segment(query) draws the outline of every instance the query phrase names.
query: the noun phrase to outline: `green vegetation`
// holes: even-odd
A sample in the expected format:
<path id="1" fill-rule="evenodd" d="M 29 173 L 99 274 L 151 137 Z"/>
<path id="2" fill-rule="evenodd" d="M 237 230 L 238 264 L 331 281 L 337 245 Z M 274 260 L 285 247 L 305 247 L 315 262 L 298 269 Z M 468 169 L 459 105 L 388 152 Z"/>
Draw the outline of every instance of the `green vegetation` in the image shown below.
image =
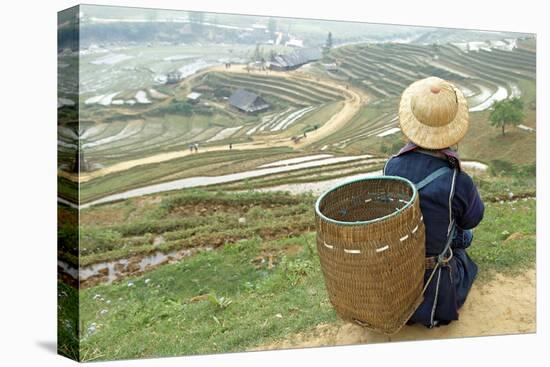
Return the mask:
<path id="1" fill-rule="evenodd" d="M 127 278 L 110 285 L 105 284 L 82 290 L 80 294 L 82 325 L 80 333 L 83 359 L 118 359 L 236 351 L 242 351 L 296 333 L 312 330 L 317 324 L 337 322 L 337 318 L 327 298 L 315 244 L 315 234 L 310 227 L 289 233 L 286 229 L 283 237 L 252 234 L 243 239 L 233 238 L 218 250 L 200 253 L 177 263 L 165 265 L 139 276 Z M 480 282 L 489 279 L 494 272 L 517 272 L 533 265 L 535 257 L 535 201 L 530 199 L 515 202 L 493 203 L 488 201 L 484 220 L 475 230 L 473 243 L 469 252 L 480 268 Z M 255 223 L 277 223 L 279 230 L 297 221 L 288 211 L 304 214 L 312 224 L 313 195 L 294 196 L 276 193 L 263 194 L 249 193 L 210 193 L 196 191 L 167 196 L 159 203 L 144 206 L 141 210 L 152 213 L 170 223 L 169 218 L 185 207 L 188 215 L 198 221 L 214 214 L 188 209 L 202 202 L 210 211 L 222 204 L 224 214 L 236 210 L 242 210 L 234 216 L 244 215 L 247 219 L 246 226 L 254 227 Z M 84 211 L 84 220 L 101 219 L 100 213 L 112 207 L 125 212 L 124 217 L 139 215 L 119 203 L 108 206 L 95 208 L 92 213 Z M 116 227 L 138 235 L 144 231 L 136 223 L 125 226 L 123 219 Z M 146 231 L 167 230 L 155 221 Z M 202 231 L 203 226 L 193 226 L 197 233 Z M 91 323 L 96 323 L 93 333 L 89 331 Z M 241 208 L 252 205 L 248 210 L 236 209 L 233 205 Z"/>
<path id="2" fill-rule="evenodd" d="M 185 101 L 179 101 L 173 98 L 167 106 L 153 110 L 149 115 L 159 115 L 172 114 L 186 116 L 190 116 L 194 113 L 200 112 L 193 109 L 193 106 L 189 103 Z"/>
<path id="3" fill-rule="evenodd" d="M 509 129 L 506 136 L 496 135 L 489 122 L 489 117 L 490 111 L 484 111 L 470 114 L 470 125 L 469 130 L 465 138 L 459 145 L 459 152 L 463 159 L 479 160 L 487 162 L 497 159 L 515 164 L 534 164 L 536 160 L 536 134 L 516 128 Z M 521 100 L 526 107 L 524 125 L 535 128 L 536 124 L 536 109 L 527 108 L 536 104 L 535 85 L 533 81 L 524 80 L 519 82 L 522 92 Z"/>
<path id="4" fill-rule="evenodd" d="M 536 257 L 536 201 L 532 199 L 518 199 L 518 201 L 497 202 L 487 205 L 484 219 L 474 232 L 474 240 L 469 252 L 470 256 L 475 260 L 480 269 L 480 277 L 482 281 L 489 279 L 496 273 L 517 274 L 523 270 L 534 265 Z"/>
<path id="5" fill-rule="evenodd" d="M 309 233 L 297 237 L 268 242 L 253 238 L 227 245 L 219 251 L 203 253 L 183 262 L 164 266 L 143 276 L 126 280 L 110 286 L 102 285 L 81 292 L 82 352 L 92 359 L 116 359 L 234 351 L 241 351 L 249 347 L 309 328 L 319 323 L 336 321 L 336 316 L 327 299 L 317 257 L 313 246 L 314 235 Z M 98 325 L 95 333 L 87 333 L 87 329 L 94 322 Z M 115 338 L 117 343 L 108 342 Z"/>
<path id="6" fill-rule="evenodd" d="M 78 265 L 79 247 L 79 223 L 78 210 L 62 205 L 58 204 L 57 209 L 58 226 L 57 231 L 57 247 L 59 256 L 64 258 L 67 262 L 76 268 Z"/>
<path id="7" fill-rule="evenodd" d="M 313 78 L 306 80 L 292 80 L 271 75 L 213 72 L 198 78 L 187 88 L 161 86 L 172 99 L 141 106 L 104 108 L 99 106 L 87 106 L 82 109 L 83 116 L 98 133 L 84 139 L 84 145 L 114 136 L 122 136 L 107 143 L 85 148 L 85 159 L 96 168 L 167 152 L 186 150 L 190 143 L 199 142 L 201 146 L 235 144 L 253 141 L 257 135 L 269 136 L 275 134 L 283 138 L 302 135 L 322 126 L 342 105 L 342 93 L 320 84 Z M 516 85 L 521 92 L 520 100 L 525 106 L 524 125 L 535 127 L 536 109 L 534 74 L 534 53 L 520 48 L 512 52 L 495 50 L 465 53 L 452 46 L 431 47 L 418 45 L 390 44 L 369 45 L 361 44 L 331 49 L 330 56 L 341 63 L 339 74 L 345 78 L 340 82 L 354 84 L 376 98 L 363 106 L 350 122 L 337 131 L 307 147 L 306 152 L 323 152 L 338 154 L 369 154 L 386 156 L 395 153 L 404 142 L 404 137 L 400 132 L 389 134 L 397 125 L 398 96 L 409 83 L 423 76 L 434 75 L 444 77 L 474 92 L 469 102 L 480 103 L 476 99 L 481 87 L 495 92 L 498 86 L 504 86 L 511 94 Z M 257 153 L 239 152 L 237 148 L 231 152 L 221 152 L 206 156 L 178 159 L 153 166 L 145 165 L 83 183 L 81 197 L 84 202 L 110 194 L 142 186 L 211 172 L 228 173 L 235 169 L 242 170 L 251 168 L 271 151 L 262 150 Z M 535 134 L 519 129 L 508 129 L 506 136 L 497 137 L 487 128 L 491 111 L 486 111 L 471 113 L 470 129 L 459 150 L 463 159 L 490 161 L 497 158 L 516 164 L 530 164 L 535 160 Z M 271 110 L 251 117 L 227 107 L 227 98 L 236 87 L 247 88 L 258 93 L 272 104 Z M 281 131 L 277 131 L 276 126 L 293 113 L 307 106 L 318 106 Z M 189 88 L 199 88 L 203 94 L 203 102 L 192 106 L 184 99 Z M 233 128 L 243 126 L 229 137 L 209 142 L 210 138 L 227 128 Z M 72 199 L 69 181 L 60 180 L 60 186 L 63 197 Z M 60 149 L 60 157 L 69 164 L 74 160 L 74 153 Z M 177 51 L 173 48 L 158 50 L 161 56 L 169 57 Z M 216 51 L 209 48 L 194 51 L 213 56 Z M 96 119 L 110 122 L 98 126 L 92 125 Z M 249 161 L 244 158 L 247 153 L 252 155 Z M 134 51 L 129 52 L 129 56 L 138 56 Z M 464 57 L 468 58 L 468 64 L 461 61 Z"/>
<path id="8" fill-rule="evenodd" d="M 309 196 L 293 196 L 287 193 L 264 194 L 253 192 L 227 194 L 222 192 L 210 192 L 199 190 L 186 190 L 181 193 L 162 196 L 161 202 L 139 199 L 131 199 L 119 204 L 114 204 L 104 207 L 97 207 L 82 211 L 80 233 L 80 262 L 82 266 L 96 262 L 121 258 L 158 251 L 166 252 L 177 249 L 205 247 L 217 247 L 243 239 L 255 237 L 266 239 L 278 238 L 313 229 L 314 224 L 310 207 L 314 204 Z M 160 244 L 155 243 L 154 238 L 161 234 L 166 242 Z M 244 218 L 246 225 L 240 222 L 240 218 Z"/>
<path id="9" fill-rule="evenodd" d="M 78 290 L 68 285 L 61 281 L 58 281 L 58 288 L 57 293 L 58 297 L 57 332 L 57 349 L 60 354 L 69 358 L 78 360 L 81 355 L 81 351 L 79 347 L 80 335 L 79 330 L 79 297 Z"/>
<path id="10" fill-rule="evenodd" d="M 379 170 L 387 156 L 399 150 L 405 139 L 396 129 L 399 96 L 408 84 L 429 74 L 445 78 L 470 91 L 469 102 L 472 107 L 501 88 L 521 97 L 494 105 L 496 109 L 470 113 L 470 130 L 458 149 L 462 159 L 480 161 L 488 165 L 488 172 L 475 171 L 473 178 L 486 204 L 485 218 L 474 232 L 474 243 L 468 252 L 480 267 L 479 282 L 485 282 L 497 272 L 515 274 L 535 264 L 536 200 L 535 134 L 515 128 L 504 129 L 504 124 L 521 122 L 534 129 L 536 123 L 535 53 L 533 41 L 519 42 L 519 49 L 463 52 L 453 45 L 363 44 L 331 48 L 332 36 L 330 32 L 326 42 L 324 61 L 337 63 L 339 72 L 332 74 L 341 84 L 365 90 L 370 99 L 344 127 L 301 150 L 290 147 L 210 151 L 117 172 L 79 184 L 82 203 L 125 190 L 191 177 L 221 175 L 249 170 L 279 160 L 323 153 L 336 155 L 371 154 L 374 158 L 272 174 L 196 189 L 177 190 L 88 208 L 80 211 L 80 228 L 76 227 L 74 210 L 59 206 L 59 258 L 73 265 L 85 266 L 120 259 L 138 259 L 157 252 L 202 249 L 174 263 L 163 264 L 140 275 L 137 270 L 111 284 L 86 283 L 80 292 L 59 282 L 59 343 L 61 353 L 84 361 L 237 351 L 241 351 L 297 333 L 309 332 L 319 324 L 339 322 L 326 295 L 316 249 L 313 207 L 315 196 L 308 194 L 295 195 L 279 192 L 261 193 L 248 190 L 288 184 L 311 183 Z M 99 106 L 85 104 L 82 97 L 80 123 L 89 132 L 83 140 L 86 160 L 97 168 L 167 152 L 187 150 L 189 142 L 200 142 L 200 147 L 253 141 L 259 137 L 285 138 L 318 129 L 344 105 L 341 90 L 319 83 L 315 78 L 328 76 L 318 62 L 308 70 L 315 72 L 310 79 L 289 79 L 262 73 L 210 72 L 182 84 L 154 86 L 168 98 L 148 104 Z M 116 98 L 133 99 L 136 91 L 127 91 L 127 85 L 144 90 L 154 76 L 175 69 L 173 57 L 185 52 L 215 59 L 229 55 L 243 59 L 267 57 L 276 47 L 235 46 L 203 47 L 152 44 L 123 50 L 130 58 L 120 63 L 132 73 L 132 78 L 104 82 L 108 88 L 85 79 L 81 83 L 100 94 L 121 91 Z M 260 94 L 272 107 L 266 112 L 251 116 L 228 107 L 227 99 L 236 88 L 245 88 Z M 59 177 L 59 196 L 76 202 L 76 183 Z M 92 75 L 102 67 L 91 62 L 100 56 L 82 55 L 82 75 Z M 200 19 L 194 22 L 191 39 L 215 37 L 215 32 L 207 32 Z M 316 107 L 279 132 L 277 126 L 291 115 L 311 106 Z M 70 164 L 75 157 L 68 144 L 60 145 L 61 162 Z M 64 106 L 58 112 L 69 128 L 76 115 Z M 240 127 L 233 135 L 216 141 L 208 140 L 225 129 Z M 191 90 L 203 93 L 198 104 L 190 104 L 185 97 Z M 284 27 L 285 19 L 269 21 L 270 32 Z M 520 117 L 497 106 L 509 104 L 523 111 Z M 60 140 L 70 144 L 71 131 L 60 129 Z M 502 127 L 502 137 L 489 128 L 490 120 Z M 328 34 L 311 22 L 322 43 Z M 117 26 L 104 27 L 117 32 Z M 340 37 L 340 27 L 334 33 Z"/>
<path id="11" fill-rule="evenodd" d="M 499 101 L 494 103 L 489 118 L 493 126 L 502 128 L 502 136 L 506 135 L 505 134 L 505 129 L 506 125 L 517 125 L 523 122 L 524 116 L 523 107 L 523 102 L 517 98 L 512 99 Z"/>
<path id="12" fill-rule="evenodd" d="M 329 151 L 352 153 L 366 152 L 374 154 L 394 154 L 404 142 L 404 137 L 400 132 L 382 137 L 376 135 L 398 126 L 396 119 L 401 92 L 411 83 L 426 76 L 436 76 L 449 80 L 466 89 L 471 91 L 472 95 L 468 98 L 470 106 L 474 106 L 484 101 L 485 97 L 479 98 L 480 88 L 487 89 L 491 94 L 496 92 L 498 87 L 506 88 L 508 95 L 517 95 L 517 90 L 521 91 L 520 101 L 525 105 L 525 117 L 521 123 L 534 128 L 536 118 L 535 77 L 536 53 L 519 48 L 512 51 L 505 51 L 494 49 L 490 52 L 483 50 L 467 53 L 461 51 L 453 45 L 439 45 L 435 47 L 410 44 L 359 44 L 332 49 L 331 55 L 339 64 L 339 78 L 364 90 L 376 99 L 362 109 L 349 124 L 339 131 L 317 143 L 314 148 L 327 147 Z M 535 161 L 535 134 L 518 129 L 509 130 L 506 137 L 496 138 L 489 128 L 489 110 L 470 113 L 470 129 L 459 150 L 463 159 L 490 161 L 496 157 L 517 164 L 529 164 Z"/>

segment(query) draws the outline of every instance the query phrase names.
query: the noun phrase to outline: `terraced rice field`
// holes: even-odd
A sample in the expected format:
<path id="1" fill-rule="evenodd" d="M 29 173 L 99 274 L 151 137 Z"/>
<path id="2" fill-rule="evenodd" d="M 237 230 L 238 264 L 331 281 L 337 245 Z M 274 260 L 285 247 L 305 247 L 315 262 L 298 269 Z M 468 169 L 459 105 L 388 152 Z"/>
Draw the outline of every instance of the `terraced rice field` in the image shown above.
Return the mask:
<path id="1" fill-rule="evenodd" d="M 388 139 L 390 145 L 402 136 L 396 129 L 398 125 L 397 116 L 399 97 L 408 85 L 418 79 L 430 76 L 437 76 L 455 83 L 463 91 L 469 103 L 471 112 L 483 112 L 488 110 L 494 101 L 520 96 L 525 92 L 519 85 L 526 86 L 534 82 L 536 69 L 536 52 L 522 47 L 520 42 L 519 47 L 513 48 L 509 51 L 497 48 L 484 48 L 477 51 L 465 51 L 452 44 L 437 45 L 389 44 L 361 44 L 339 47 L 333 50 L 331 55 L 339 67 L 339 80 L 344 79 L 378 99 L 372 103 L 363 107 L 362 111 L 343 129 L 336 134 L 315 144 L 316 149 L 351 152 L 360 151 L 374 144 L 379 145 Z M 392 138 L 384 139 L 394 134 Z"/>
<path id="2" fill-rule="evenodd" d="M 290 72 L 246 71 L 247 47 L 213 46 L 193 49 L 188 46 L 136 46 L 90 51 L 81 55 L 85 74 L 79 100 L 71 94 L 76 85 L 60 83 L 58 144 L 59 150 L 59 266 L 61 277 L 71 285 L 80 276 L 84 328 L 76 333 L 88 355 L 83 359 L 127 356 L 112 349 L 112 330 L 127 330 L 126 336 L 145 328 L 160 336 L 165 326 L 173 332 L 175 319 L 183 333 L 202 328 L 207 336 L 215 336 L 220 345 L 234 331 L 224 326 L 223 310 L 215 310 L 220 319 L 214 317 L 204 297 L 228 296 L 248 306 L 225 311 L 257 312 L 256 324 L 269 318 L 289 320 L 295 314 L 301 325 L 292 320 L 273 335 L 279 337 L 306 330 L 336 317 L 327 302 L 319 269 L 315 264 L 313 200 L 320 192 L 347 180 L 379 174 L 388 156 L 396 152 L 404 143 L 398 124 L 398 102 L 403 89 L 418 79 L 434 75 L 452 81 L 463 91 L 470 105 L 470 129 L 460 148 L 465 170 L 472 175 L 487 205 L 488 219 L 475 238 L 483 244 L 475 255 L 485 267 L 498 270 L 512 264 L 534 262 L 535 144 L 536 137 L 535 52 L 532 41 L 506 40 L 490 42 L 459 42 L 436 45 L 396 43 L 356 44 L 332 48 L 328 58 L 337 65 L 337 73 L 327 72 L 320 61 Z M 525 121 L 502 138 L 487 122 L 492 102 L 512 97 L 521 97 L 525 105 Z M 246 115 L 230 105 L 228 96 L 240 87 L 260 95 L 271 107 L 265 112 Z M 231 351 L 261 343 L 250 331 L 249 319 L 246 326 L 235 328 L 234 344 L 212 349 L 186 344 L 185 352 Z M 77 146 L 83 152 L 87 168 L 78 175 L 72 172 Z M 175 338 L 171 338 L 156 350 L 141 350 L 128 356 L 155 356 Z M 271 295 L 291 300 L 288 310 L 267 309 L 286 302 L 271 302 Z M 167 72 L 180 70 L 183 80 L 165 85 Z M 150 299 L 133 298 L 133 289 L 151 289 Z M 303 300 L 302 310 L 320 308 L 304 317 L 293 301 Z M 145 317 L 139 319 L 119 317 L 130 310 Z M 140 343 L 129 337 L 122 345 L 129 350 Z M 186 99 L 190 92 L 201 92 L 200 99 L 192 103 Z M 256 307 L 245 298 L 260 291 Z M 250 341 L 240 342 L 243 330 L 249 332 Z M 58 66 L 65 69 L 73 60 L 68 58 Z M 203 313 L 180 312 L 190 307 Z M 231 58 L 231 68 L 219 66 Z M 151 285 L 169 284 L 161 291 Z M 74 116 L 75 107 L 80 107 L 80 116 Z M 198 153 L 189 147 L 198 143 Z M 182 320 L 192 314 L 197 320 Z M 181 354 L 181 344 L 172 347 Z"/>
<path id="3" fill-rule="evenodd" d="M 263 76 L 213 72 L 207 74 L 193 86 L 209 87 L 213 90 L 222 87 L 235 89 L 242 87 L 257 93 L 266 99 L 272 106 L 268 111 L 256 116 L 251 116 L 237 111 L 230 106 L 227 101 L 205 93 L 202 112 L 184 115 L 174 112 L 166 112 L 166 108 L 177 98 L 182 99 L 186 92 L 183 88 L 175 87 L 167 92 L 176 96 L 153 104 L 152 100 L 161 92 L 139 90 L 135 96 L 136 105 L 124 108 L 116 107 L 106 108 L 109 104 L 102 104 L 103 100 L 116 98 L 116 93 L 101 97 L 88 103 L 86 115 L 90 116 L 89 120 L 83 119 L 80 126 L 80 137 L 87 161 L 99 168 L 134 158 L 170 151 L 187 149 L 188 144 L 198 142 L 201 146 L 218 145 L 245 142 L 257 135 L 282 133 L 282 136 L 302 135 L 304 128 L 314 129 L 321 126 L 337 109 L 343 97 L 339 91 L 330 89 L 312 82 L 293 80 L 276 77 L 269 77 L 268 84 Z M 69 151 L 75 147 L 75 133 L 65 129 L 66 134 L 59 134 L 60 149 Z"/>
<path id="4" fill-rule="evenodd" d="M 388 43 L 384 44 L 357 44 L 333 48 L 330 57 L 338 64 L 338 72 L 321 75 L 316 65 L 315 74 L 308 74 L 310 68 L 293 72 L 246 72 L 238 65 L 230 69 L 208 65 L 177 84 L 110 93 L 84 99 L 85 112 L 77 133 L 66 126 L 59 129 L 60 156 L 73 161 L 76 135 L 80 135 L 81 145 L 90 168 L 89 179 L 82 182 L 82 199 L 96 200 L 103 196 L 184 179 L 191 179 L 209 169 L 222 169 L 214 172 L 219 175 L 256 169 L 262 162 L 252 157 L 262 157 L 262 149 L 285 147 L 273 159 L 323 153 L 338 156 L 369 154 L 375 156 L 384 156 L 396 150 L 403 138 L 398 128 L 397 108 L 400 94 L 411 83 L 419 78 L 435 75 L 454 82 L 462 89 L 470 104 L 472 131 L 479 131 L 478 123 L 486 124 L 486 113 L 493 101 L 524 95 L 527 103 L 534 100 L 533 92 L 536 60 L 534 51 L 524 47 L 522 42 L 515 43 L 516 48 L 504 41 L 505 45 L 476 47 L 465 50 L 455 44 L 431 45 Z M 342 109 L 348 87 L 370 96 L 336 129 L 304 144 L 291 144 L 291 137 L 304 135 L 319 128 Z M 268 111 L 255 115 L 244 114 L 229 105 L 227 95 L 238 88 L 244 88 L 258 94 L 271 105 Z M 180 112 L 187 93 L 197 90 L 202 93 L 200 104 L 191 106 L 191 112 Z M 263 187 L 291 182 L 286 180 L 249 177 L 247 180 Z M 287 175 L 298 183 L 314 179 L 305 167 Z M 534 127 L 529 119 L 519 130 L 523 135 L 519 141 L 528 144 L 534 135 L 527 135 Z M 185 159 L 191 143 L 198 143 L 203 154 Z M 166 55 L 162 62 L 196 62 L 188 58 L 172 58 Z M 474 151 L 477 139 L 470 139 L 465 151 Z M 246 163 L 246 150 L 257 150 Z M 130 62 L 131 58 L 116 60 L 114 65 Z M 237 182 L 226 187 L 236 189 L 244 185 Z M 125 102 L 121 106 L 112 103 L 119 100 Z M 129 99 L 136 102 L 132 105 L 125 104 Z M 489 155 L 475 158 L 488 160 Z M 228 151 L 231 142 L 234 151 Z"/>

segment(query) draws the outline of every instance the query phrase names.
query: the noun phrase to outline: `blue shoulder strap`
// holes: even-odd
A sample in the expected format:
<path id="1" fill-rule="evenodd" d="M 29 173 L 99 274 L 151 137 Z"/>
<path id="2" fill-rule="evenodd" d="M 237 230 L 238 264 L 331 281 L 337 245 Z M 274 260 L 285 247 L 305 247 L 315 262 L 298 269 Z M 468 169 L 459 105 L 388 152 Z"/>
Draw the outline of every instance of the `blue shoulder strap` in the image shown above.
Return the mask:
<path id="1" fill-rule="evenodd" d="M 449 171 L 451 171 L 451 168 L 447 166 L 444 166 L 433 172 L 422 180 L 420 182 L 416 183 L 417 190 L 419 190 L 419 191 L 426 186 L 436 179 L 444 174 Z"/>

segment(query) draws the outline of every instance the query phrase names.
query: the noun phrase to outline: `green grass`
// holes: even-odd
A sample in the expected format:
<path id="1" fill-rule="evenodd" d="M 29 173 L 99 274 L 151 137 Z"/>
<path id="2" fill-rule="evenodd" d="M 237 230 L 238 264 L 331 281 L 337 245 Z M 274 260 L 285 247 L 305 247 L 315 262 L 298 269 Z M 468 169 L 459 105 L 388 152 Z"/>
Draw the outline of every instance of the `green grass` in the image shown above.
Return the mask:
<path id="1" fill-rule="evenodd" d="M 315 246 L 315 231 L 302 230 L 272 239 L 253 233 L 242 239 L 235 238 L 216 250 L 200 253 L 177 263 L 165 265 L 139 276 L 125 278 L 110 285 L 104 284 L 81 290 L 80 295 L 81 356 L 83 360 L 136 358 L 241 351 L 298 333 L 313 329 L 317 324 L 339 322 L 328 300 Z M 484 220 L 475 230 L 473 243 L 468 253 L 480 267 L 479 282 L 488 281 L 496 272 L 514 274 L 534 265 L 535 258 L 535 199 L 503 203 L 487 201 Z M 245 215 L 251 223 L 257 220 L 264 226 L 270 223 L 277 227 L 288 225 L 295 220 L 280 205 L 306 211 L 312 221 L 313 196 L 303 195 L 240 193 L 212 193 L 201 191 L 193 194 L 184 193 L 165 195 L 162 201 L 150 207 L 128 209 L 127 204 L 112 204 L 124 212 L 121 218 L 131 218 L 133 210 L 146 210 L 152 217 L 165 218 L 152 226 L 169 238 L 174 229 L 161 227 L 170 223 L 168 214 L 180 208 L 202 203 L 211 208 L 221 205 L 256 205 L 256 211 L 249 210 Z M 145 230 L 136 223 L 125 226 L 125 219 L 120 219 L 117 229 L 133 235 L 140 235 Z M 87 331 L 92 322 L 97 324 L 94 334 Z M 93 208 L 98 212 L 110 206 Z M 271 256 L 273 267 L 269 266 Z"/>
<path id="2" fill-rule="evenodd" d="M 459 153 L 463 159 L 490 161 L 496 159 L 517 164 L 533 164 L 536 160 L 536 134 L 527 132 L 515 127 L 508 127 L 506 135 L 502 136 L 501 132 L 490 125 L 489 118 L 490 111 L 487 110 L 482 112 L 470 113 L 470 126 L 467 135 L 459 145 Z M 524 80 L 520 84 L 523 95 L 522 100 L 524 100 L 526 116 L 524 124 L 532 127 L 536 126 L 536 111 L 530 110 L 530 104 L 535 101 L 535 86 L 534 82 Z"/>
<path id="3" fill-rule="evenodd" d="M 69 358 L 78 360 L 80 356 L 79 341 L 79 297 L 78 290 L 60 281 L 58 283 L 58 305 L 57 318 L 58 322 L 57 331 L 57 336 L 58 340 L 57 347 L 58 353 Z"/>
<path id="4" fill-rule="evenodd" d="M 282 237 L 313 229 L 313 214 L 310 209 L 313 204 L 313 198 L 309 196 L 294 196 L 284 192 L 271 194 L 252 192 L 237 193 L 211 192 L 200 190 L 184 190 L 183 192 L 164 196 L 160 202 L 148 202 L 141 199 L 129 200 L 122 203 L 84 210 L 81 215 L 80 238 L 80 264 L 83 266 L 101 261 L 116 259 L 159 251 L 166 252 L 177 249 L 206 246 L 218 247 L 231 242 L 256 236 L 266 239 Z M 161 245 L 154 245 L 154 238 L 161 234 L 166 242 Z M 246 218 L 246 227 L 239 223 L 240 217 Z"/>
<path id="5" fill-rule="evenodd" d="M 300 195 L 221 192 L 220 189 L 233 190 L 330 179 L 360 172 L 363 168 L 350 163 L 267 176 L 200 190 L 184 190 L 137 198 L 81 210 L 80 261 L 82 265 L 147 253 L 192 247 L 213 246 L 215 250 L 202 252 L 173 264 L 164 265 L 143 274 L 81 290 L 78 304 L 75 291 L 61 283 L 59 334 L 60 353 L 85 360 L 120 359 L 238 351 L 246 350 L 293 334 L 312 330 L 317 324 L 339 322 L 328 300 L 316 252 L 312 195 Z M 495 273 L 517 274 L 534 265 L 536 258 L 536 199 L 509 201 L 508 195 L 533 197 L 536 191 L 535 166 L 535 134 L 511 128 L 505 137 L 488 124 L 488 111 L 471 113 L 470 130 L 458 149 L 463 159 L 482 161 L 490 166 L 488 174 L 478 174 L 473 178 L 486 204 L 485 218 L 474 232 L 474 241 L 468 252 L 480 268 L 478 283 L 489 281 Z M 123 190 L 174 179 L 216 173 L 216 175 L 249 169 L 274 160 L 294 157 L 291 147 L 253 151 L 213 152 L 132 169 L 81 184 L 81 199 L 85 201 Z M 421 46 L 387 45 L 364 48 L 341 48 L 333 55 L 351 72 L 394 95 L 398 95 L 424 58 Z M 374 129 L 382 129 L 397 112 L 397 98 L 382 98 L 365 105 L 351 122 L 338 132 L 314 144 L 298 154 L 318 153 L 321 146 L 330 145 L 326 152 L 334 153 L 388 155 L 400 147 L 403 137 L 397 134 L 382 138 L 362 135 Z M 192 133 L 186 118 L 165 113 L 160 109 L 147 117 L 148 122 L 169 131 L 149 141 L 147 133 L 138 139 L 119 141 L 117 152 L 102 151 L 90 152 L 90 157 L 115 162 L 129 156 L 138 157 L 173 149 Z M 289 94 L 281 93 L 288 82 L 281 80 L 267 91 L 278 104 L 275 109 L 286 109 L 290 102 L 302 95 L 311 101 L 327 97 L 318 89 L 307 92 L 307 83 L 297 83 Z M 518 80 L 526 110 L 525 125 L 536 127 L 535 82 L 526 78 Z M 194 114 L 195 127 L 211 126 L 204 136 L 210 136 L 221 128 L 243 123 L 216 111 L 214 118 Z M 487 58 L 463 66 L 488 84 L 500 83 L 505 76 L 501 70 L 486 70 Z M 60 258 L 75 262 L 74 230 L 68 226 L 61 228 Z M 297 121 L 286 133 L 297 134 L 305 126 L 314 124 L 320 114 L 331 114 L 340 102 L 334 102 Z M 510 65 L 528 66 L 532 55 L 515 52 L 510 56 Z M 261 78 L 243 75 L 231 78 L 234 83 L 252 86 L 261 84 Z M 395 54 L 390 68 L 385 71 L 373 64 L 381 55 Z M 69 198 L 74 196 L 73 183 L 60 179 L 60 195 Z M 440 62 L 452 65 L 457 54 L 455 49 L 444 49 Z M 93 107 L 84 111 L 92 117 L 109 118 L 107 111 Z M 443 74 L 442 69 L 427 67 L 418 73 Z M 367 90 L 372 90 L 359 79 L 351 82 Z M 166 240 L 160 246 L 152 244 L 158 235 Z M 109 126 L 111 133 L 122 130 L 122 124 Z M 256 117 L 242 117 L 245 124 L 252 123 Z M 225 76 L 209 81 L 213 84 L 229 78 Z M 246 226 L 237 222 L 240 217 L 246 217 Z M 88 331 L 92 323 L 96 324 L 95 332 Z M 165 56 L 175 54 L 171 48 Z M 81 318 L 77 325 L 78 310 Z M 160 144 L 147 146 L 154 141 Z"/>
<path id="6" fill-rule="evenodd" d="M 484 219 L 474 232 L 474 240 L 469 252 L 470 256 L 476 261 L 480 269 L 480 278 L 486 279 L 497 273 L 517 274 L 526 268 L 534 265 L 536 256 L 536 200 L 530 199 L 525 201 L 494 203 L 487 205 Z"/>
<path id="7" fill-rule="evenodd" d="M 225 246 L 222 250 L 200 254 L 186 261 L 162 267 L 141 277 L 134 278 L 112 285 L 101 285 L 81 292 L 81 323 L 85 331 L 94 321 L 98 326 L 96 333 L 90 335 L 82 331 L 82 353 L 94 359 L 116 359 L 182 355 L 234 351 L 241 351 L 247 347 L 295 333 L 320 323 L 336 321 L 336 316 L 328 301 L 313 244 L 314 238 L 313 232 L 298 237 L 266 243 L 256 239 L 249 239 Z M 278 263 L 271 269 L 266 265 L 254 266 L 254 259 L 263 251 L 272 253 Z M 210 294 L 210 299 L 193 302 L 192 297 Z M 296 253 L 292 255 L 285 254 L 285 247 L 297 247 Z M 221 296 L 230 301 L 229 305 L 220 301 Z M 97 293 L 105 300 L 93 299 Z M 129 280 L 134 284 L 129 287 Z"/>

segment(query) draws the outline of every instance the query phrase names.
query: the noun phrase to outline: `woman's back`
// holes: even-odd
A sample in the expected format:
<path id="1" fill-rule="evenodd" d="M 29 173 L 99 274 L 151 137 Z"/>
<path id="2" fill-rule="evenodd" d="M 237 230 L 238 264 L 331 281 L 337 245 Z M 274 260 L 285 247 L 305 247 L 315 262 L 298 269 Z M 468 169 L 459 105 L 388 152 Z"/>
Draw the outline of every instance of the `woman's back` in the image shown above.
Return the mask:
<path id="1" fill-rule="evenodd" d="M 443 174 L 421 190 L 420 195 L 420 204 L 426 228 L 426 256 L 433 256 L 442 252 L 446 241 L 449 222 L 449 198 L 452 182 L 452 169 L 447 173 Z M 472 179 L 465 173 L 458 171 L 456 179 L 452 204 L 452 214 L 458 227 L 462 229 L 469 229 L 475 227 L 483 217 L 484 207 Z M 385 168 L 385 174 L 403 177 L 417 183 L 440 168 L 445 166 L 452 167 L 447 160 L 417 151 L 414 151 L 399 155 L 390 159 Z"/>
<path id="2" fill-rule="evenodd" d="M 483 219 L 484 205 L 472 180 L 465 172 L 461 172 L 458 159 L 449 160 L 443 153 L 435 151 L 425 151 L 413 145 L 409 144 L 402 152 L 388 161 L 385 167 L 385 174 L 404 177 L 417 184 L 433 173 L 444 167 L 449 167 L 448 171 L 439 176 L 420 190 L 420 205 L 424 220 L 426 235 L 426 257 L 436 256 L 444 252 L 451 218 L 455 221 L 456 227 L 456 236 L 451 245 L 454 255 L 446 269 L 450 271 L 451 279 L 444 277 L 439 287 L 432 283 L 425 294 L 425 300 L 410 320 L 432 326 L 434 321 L 445 324 L 458 318 L 457 310 L 464 302 L 477 273 L 477 266 L 467 255 L 465 249 L 471 242 L 471 234 L 465 236 L 463 231 L 474 227 Z M 457 166 L 456 177 L 453 184 L 454 166 Z M 439 306 L 435 309 L 435 298 L 439 298 Z M 426 280 L 432 270 L 427 269 Z M 449 214 L 449 203 L 452 209 L 450 218 Z M 467 236 L 469 243 L 462 243 Z M 439 297 L 434 296 L 439 293 Z"/>

